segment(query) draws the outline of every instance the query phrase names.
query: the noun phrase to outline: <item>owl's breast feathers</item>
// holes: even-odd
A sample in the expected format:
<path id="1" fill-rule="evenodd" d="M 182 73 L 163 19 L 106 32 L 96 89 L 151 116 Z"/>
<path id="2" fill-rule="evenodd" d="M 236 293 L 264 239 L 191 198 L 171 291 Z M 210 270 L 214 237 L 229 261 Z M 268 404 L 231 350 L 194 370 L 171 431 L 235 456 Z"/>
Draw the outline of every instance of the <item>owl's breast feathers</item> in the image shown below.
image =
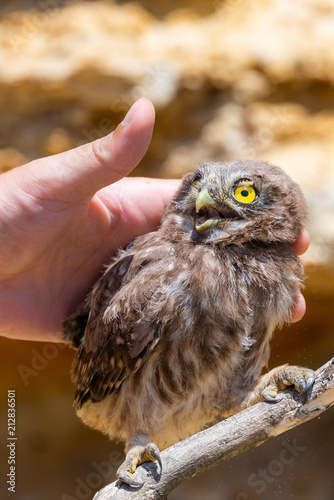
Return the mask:
<path id="1" fill-rule="evenodd" d="M 203 379 L 218 373 L 227 380 L 232 377 L 235 384 L 248 385 L 259 375 L 263 358 L 273 329 L 284 322 L 292 311 L 294 291 L 301 285 L 302 269 L 298 259 L 289 247 L 277 244 L 266 247 L 260 244 L 231 245 L 220 248 L 218 244 L 211 245 L 161 241 L 158 232 L 137 239 L 131 248 L 121 253 L 96 284 L 81 312 L 65 322 L 65 337 L 78 348 L 72 374 L 77 387 L 75 404 L 78 409 L 87 401 L 101 401 L 110 394 L 116 394 L 127 381 L 141 382 L 143 365 L 151 370 L 150 379 L 158 388 L 160 398 L 166 400 L 191 394 Z"/>

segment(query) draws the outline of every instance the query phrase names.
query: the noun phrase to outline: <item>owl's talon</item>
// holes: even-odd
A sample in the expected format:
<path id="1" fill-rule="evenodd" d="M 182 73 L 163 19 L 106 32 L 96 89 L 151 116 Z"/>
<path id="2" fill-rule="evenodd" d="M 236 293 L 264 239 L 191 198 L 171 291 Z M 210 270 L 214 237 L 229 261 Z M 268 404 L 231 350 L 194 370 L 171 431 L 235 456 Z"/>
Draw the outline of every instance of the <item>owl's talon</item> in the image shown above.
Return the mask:
<path id="1" fill-rule="evenodd" d="M 162 461 L 159 448 L 158 447 L 158 446 L 153 443 L 149 443 L 146 448 L 149 447 L 149 451 L 151 458 L 151 460 L 157 460 L 158 463 L 160 467 L 161 472 L 162 470 Z"/>
<path id="2" fill-rule="evenodd" d="M 268 384 L 262 392 L 262 396 L 266 401 L 277 402 L 281 400 L 283 396 L 277 396 L 278 392 L 285 390 L 288 386 L 293 386 L 298 393 L 302 396 L 304 396 L 304 402 L 309 399 L 315 379 L 315 373 L 311 370 L 303 367 L 286 365 L 279 368 L 272 376 Z"/>
<path id="3" fill-rule="evenodd" d="M 144 483 L 142 482 L 135 481 L 131 476 L 133 475 L 129 473 L 117 472 L 117 477 L 120 482 L 125 484 L 131 487 L 136 488 L 143 486 Z"/>
<path id="4" fill-rule="evenodd" d="M 133 473 L 138 466 L 146 462 L 157 460 L 162 471 L 162 462 L 159 449 L 154 443 L 149 443 L 145 446 L 140 445 L 130 448 L 127 454 L 125 460 L 118 469 L 116 474 L 119 481 L 129 486 L 137 488 L 142 486 L 145 483 L 141 482 L 135 481 L 133 477 Z"/>
<path id="5" fill-rule="evenodd" d="M 314 373 L 310 373 L 305 386 L 300 395 L 305 397 L 304 398 L 305 402 L 309 400 L 311 395 L 313 386 L 315 381 L 315 377 Z"/>
<path id="6" fill-rule="evenodd" d="M 269 383 L 264 389 L 262 392 L 262 396 L 266 401 L 270 402 L 274 402 L 276 403 L 282 400 L 283 396 L 278 394 L 280 389 L 279 384 L 278 386 L 277 382 L 273 376 Z"/>
<path id="7" fill-rule="evenodd" d="M 283 398 L 283 396 L 282 395 L 278 395 L 274 397 L 269 394 L 267 394 L 263 392 L 262 394 L 265 400 L 269 402 L 278 402 L 282 400 Z"/>

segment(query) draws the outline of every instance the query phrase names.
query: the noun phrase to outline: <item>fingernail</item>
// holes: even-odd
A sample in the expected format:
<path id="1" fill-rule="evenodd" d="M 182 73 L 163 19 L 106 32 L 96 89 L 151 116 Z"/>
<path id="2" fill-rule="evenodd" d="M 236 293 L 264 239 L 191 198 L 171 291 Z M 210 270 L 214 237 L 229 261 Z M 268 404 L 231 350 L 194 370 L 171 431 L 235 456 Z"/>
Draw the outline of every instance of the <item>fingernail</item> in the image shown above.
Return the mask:
<path id="1" fill-rule="evenodd" d="M 122 122 L 121 121 L 123 127 L 126 127 L 131 121 L 133 113 L 136 103 L 136 101 L 131 107 L 125 117 Z"/>

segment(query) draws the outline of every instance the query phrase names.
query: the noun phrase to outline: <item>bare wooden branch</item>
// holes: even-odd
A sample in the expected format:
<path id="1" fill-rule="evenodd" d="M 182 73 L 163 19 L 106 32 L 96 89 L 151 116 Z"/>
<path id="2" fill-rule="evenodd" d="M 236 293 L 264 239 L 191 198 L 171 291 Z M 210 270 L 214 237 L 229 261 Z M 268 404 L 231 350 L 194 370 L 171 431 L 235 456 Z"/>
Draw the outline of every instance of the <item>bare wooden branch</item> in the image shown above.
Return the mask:
<path id="1" fill-rule="evenodd" d="M 93 500 L 129 500 L 133 499 L 158 500 L 166 499 L 168 494 L 177 486 L 196 474 L 244 452 L 265 442 L 271 438 L 316 417 L 334 404 L 334 358 L 316 371 L 316 379 L 310 399 L 305 404 L 293 389 L 285 391 L 283 399 L 278 403 L 261 402 L 229 418 L 174 445 L 162 452 L 163 469 L 161 475 L 157 465 L 150 462 L 139 467 L 134 474 L 136 481 L 143 481 L 144 485 L 138 489 L 133 489 L 121 484 L 117 481 L 107 486 L 95 495 Z"/>

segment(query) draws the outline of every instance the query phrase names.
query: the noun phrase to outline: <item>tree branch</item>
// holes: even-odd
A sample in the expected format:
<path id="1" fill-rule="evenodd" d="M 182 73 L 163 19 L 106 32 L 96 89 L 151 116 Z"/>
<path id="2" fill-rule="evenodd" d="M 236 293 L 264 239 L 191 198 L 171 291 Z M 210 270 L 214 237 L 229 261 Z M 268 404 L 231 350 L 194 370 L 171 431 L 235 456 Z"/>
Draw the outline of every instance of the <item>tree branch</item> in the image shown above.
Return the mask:
<path id="1" fill-rule="evenodd" d="M 168 494 L 177 486 L 196 474 L 244 452 L 265 442 L 271 438 L 316 417 L 334 404 L 334 358 L 316 371 L 316 380 L 309 401 L 303 404 L 302 399 L 293 389 L 285 390 L 283 399 L 277 403 L 261 402 L 229 418 L 174 445 L 162 452 L 163 469 L 161 475 L 157 465 L 151 462 L 138 467 L 134 475 L 136 480 L 145 483 L 141 488 L 133 489 L 121 484 L 117 481 L 108 485 L 95 495 L 93 500 L 129 500 L 134 499 L 157 500 L 166 499 Z"/>

